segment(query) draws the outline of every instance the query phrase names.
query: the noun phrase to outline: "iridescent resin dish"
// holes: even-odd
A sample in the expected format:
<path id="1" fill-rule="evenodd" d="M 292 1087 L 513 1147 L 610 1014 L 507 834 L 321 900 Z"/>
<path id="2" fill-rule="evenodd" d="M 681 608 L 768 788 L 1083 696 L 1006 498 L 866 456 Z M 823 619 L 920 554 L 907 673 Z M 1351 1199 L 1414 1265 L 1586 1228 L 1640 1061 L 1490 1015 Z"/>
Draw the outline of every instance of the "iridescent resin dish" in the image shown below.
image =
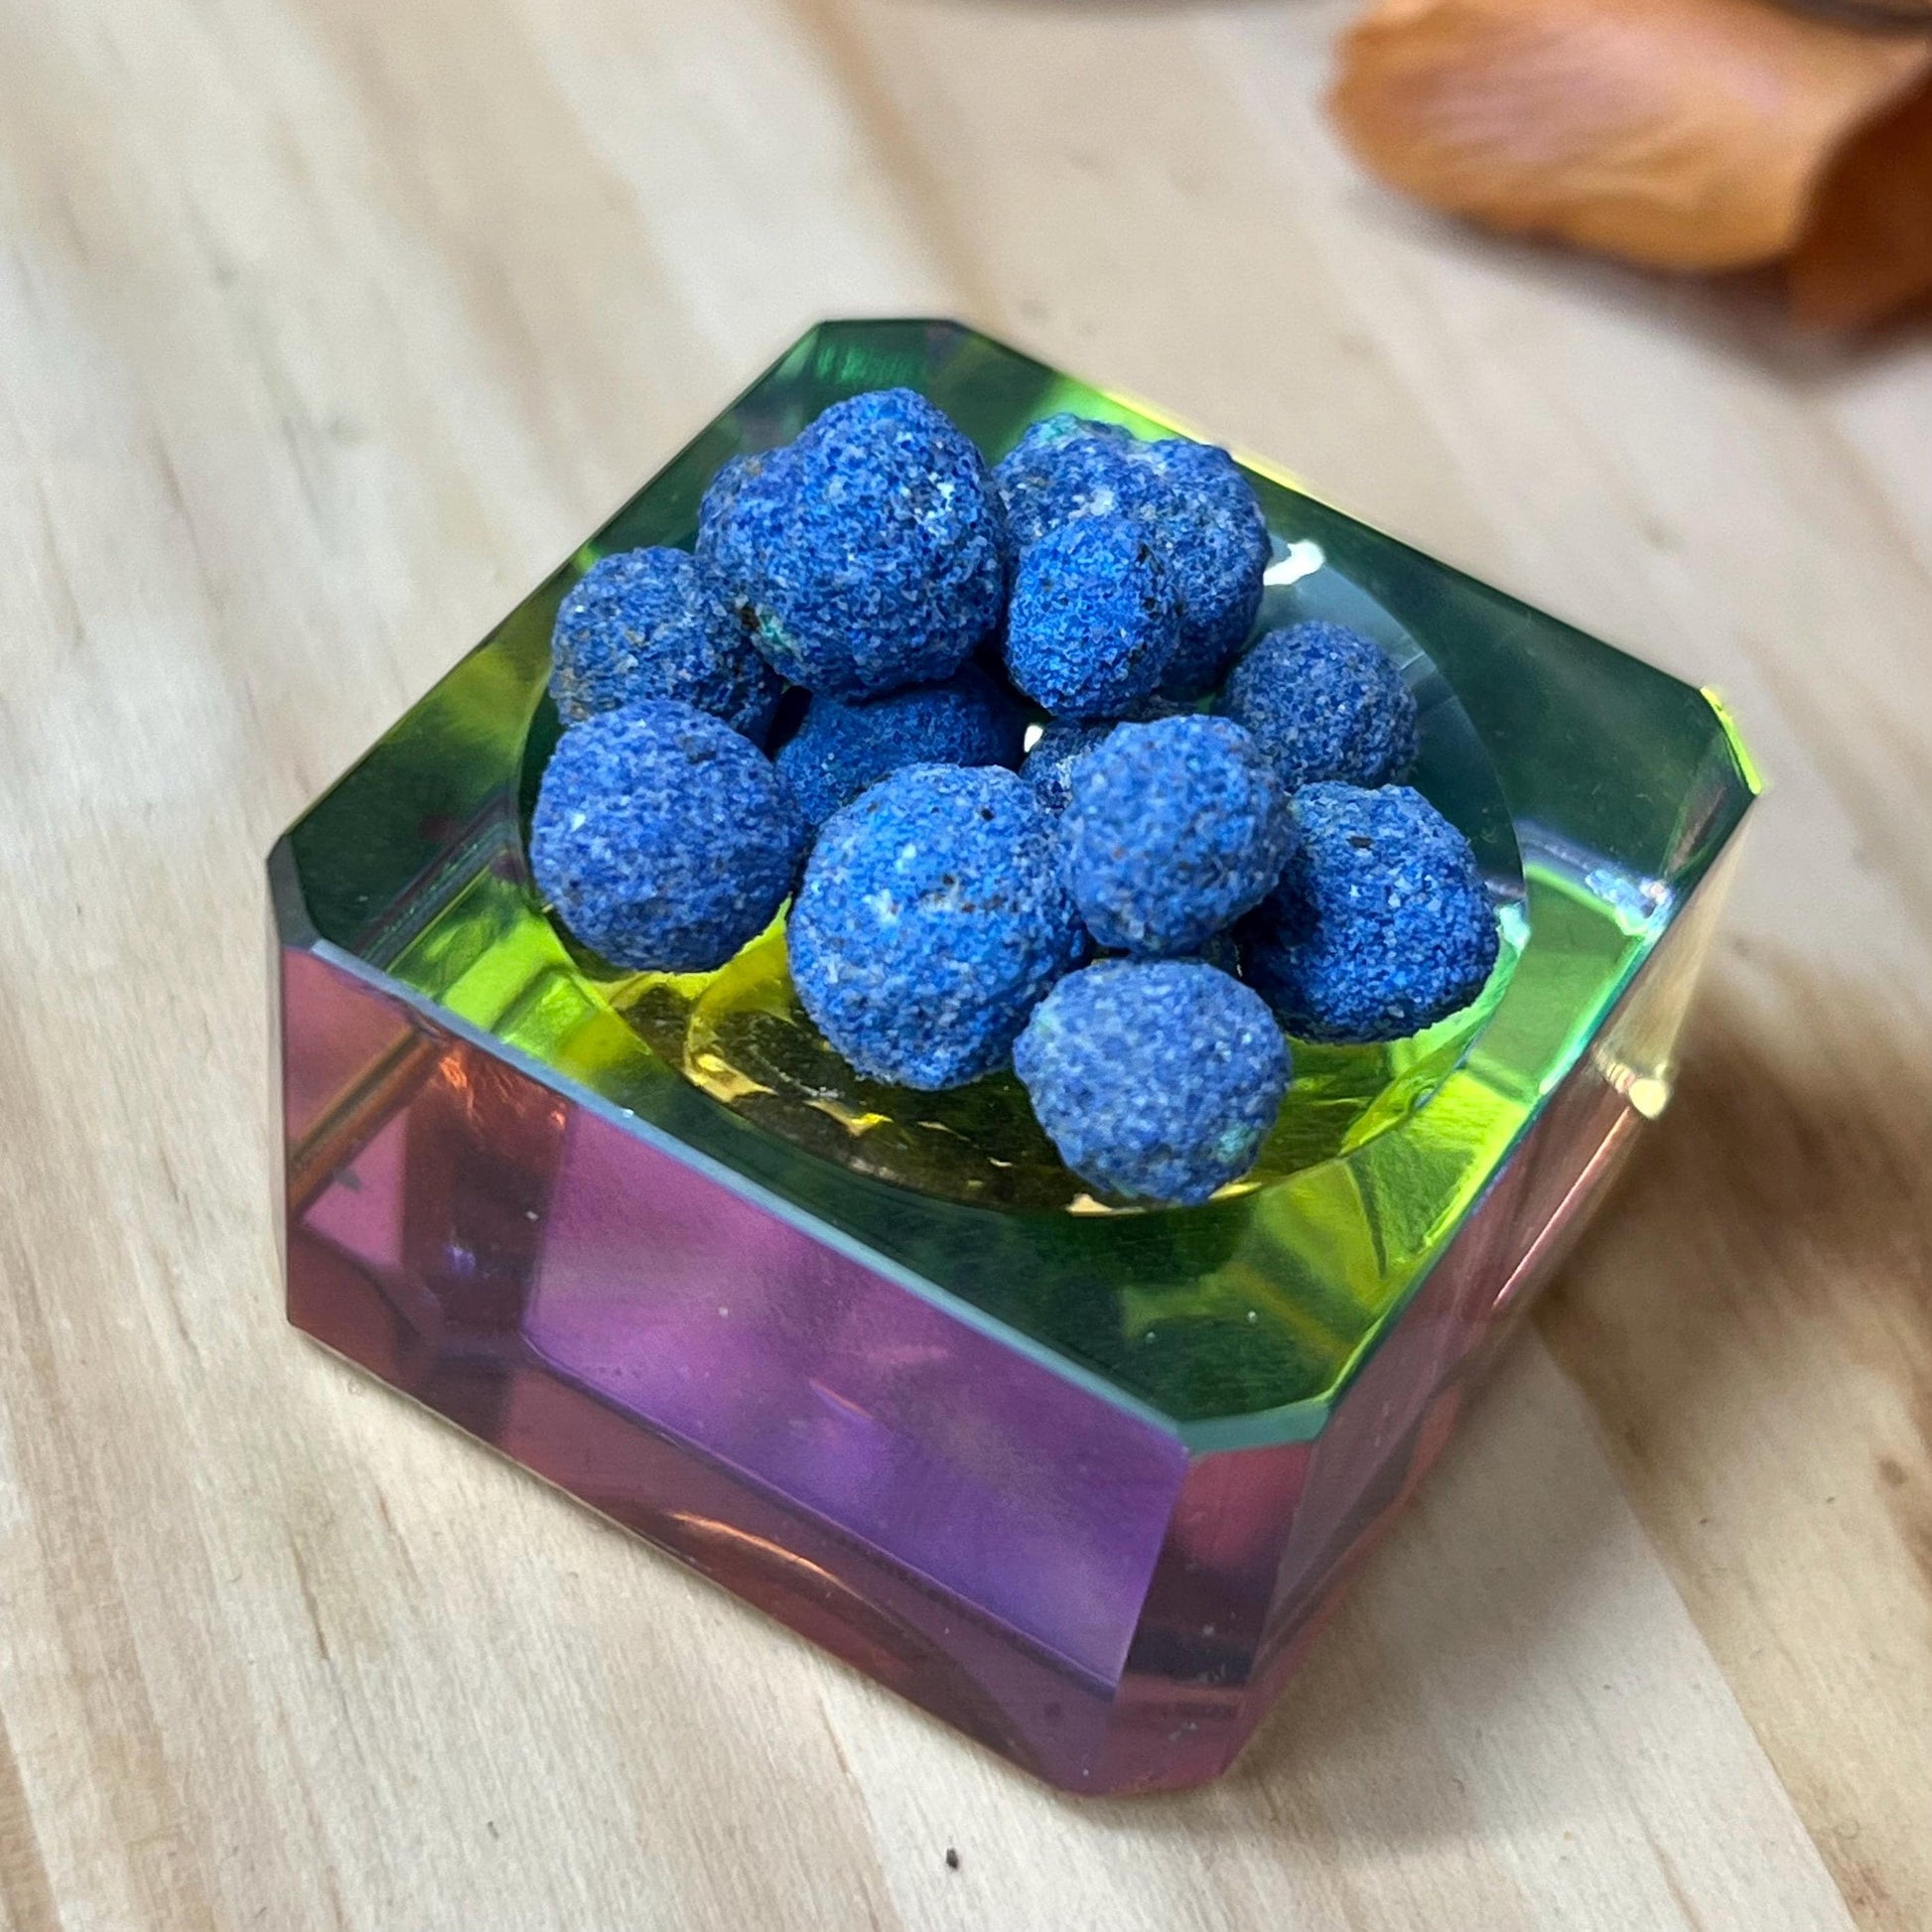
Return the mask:
<path id="1" fill-rule="evenodd" d="M 1058 1161 L 1010 1076 L 930 1097 L 873 1085 L 849 1071 L 797 1011 L 777 930 L 708 977 L 620 976 L 572 949 L 529 886 L 524 821 L 558 725 L 545 693 L 552 616 L 573 578 L 608 550 L 690 541 L 702 487 L 729 455 L 781 443 L 836 398 L 900 383 L 929 394 L 997 459 L 1037 418 L 1065 409 L 1155 432 L 1159 420 L 952 324 L 835 323 L 814 330 L 419 703 L 277 844 L 270 866 L 280 964 L 289 1311 L 294 1323 L 1047 1780 L 1093 1793 L 1188 1785 L 1225 1768 L 1256 1725 L 1360 1555 L 1445 1442 L 1482 1362 L 1669 1090 L 1673 1047 L 1753 783 L 1745 754 L 1711 698 L 1366 527 L 1260 469 L 1252 477 L 1276 539 L 1264 624 L 1330 616 L 1370 632 L 1403 662 L 1425 708 L 1419 784 L 1475 842 L 1504 917 L 1504 957 L 1478 1005 L 1418 1038 L 1382 1048 L 1296 1047 L 1298 1080 L 1256 1172 L 1199 1209 L 1117 1209 L 1090 1196 Z"/>

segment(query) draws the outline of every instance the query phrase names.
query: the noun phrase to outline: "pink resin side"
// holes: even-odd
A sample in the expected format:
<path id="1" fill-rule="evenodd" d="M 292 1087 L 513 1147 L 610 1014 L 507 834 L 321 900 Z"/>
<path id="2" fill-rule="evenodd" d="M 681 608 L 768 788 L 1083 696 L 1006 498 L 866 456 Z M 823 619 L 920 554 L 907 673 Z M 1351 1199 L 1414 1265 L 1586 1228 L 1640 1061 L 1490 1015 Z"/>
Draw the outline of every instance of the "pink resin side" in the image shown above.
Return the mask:
<path id="1" fill-rule="evenodd" d="M 1612 1172 L 1636 1119 L 1602 1053 L 1573 1071 L 1313 1441 L 1211 1451 L 820 1236 L 695 1163 L 569 1099 L 318 951 L 281 950 L 289 1316 L 301 1328 L 1044 1779 L 1073 1791 L 1124 1792 L 1194 1784 L 1225 1768 L 1257 1724 L 1363 1554 L 1448 1439 L 1474 1372 Z"/>

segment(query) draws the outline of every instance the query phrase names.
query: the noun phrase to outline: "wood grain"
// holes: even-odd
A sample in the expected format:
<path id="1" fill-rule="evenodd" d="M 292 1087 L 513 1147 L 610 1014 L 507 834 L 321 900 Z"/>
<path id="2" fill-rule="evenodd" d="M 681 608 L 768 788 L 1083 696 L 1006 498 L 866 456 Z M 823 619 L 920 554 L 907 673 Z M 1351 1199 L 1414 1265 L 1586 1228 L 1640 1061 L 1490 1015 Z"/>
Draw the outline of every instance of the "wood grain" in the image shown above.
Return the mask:
<path id="1" fill-rule="evenodd" d="M 1932 1923 L 1931 992 L 1932 349 L 1920 336 L 1844 349 L 1793 336 L 1753 289 L 1697 290 L 1469 237 L 1385 198 L 1340 158 L 1317 109 L 1340 3 L 1060 5 L 1041 0 L 0 0 L 0 1920 L 13 1932 L 68 1928 L 1000 1927 L 1886 1927 Z M 1295 468 L 1374 518 L 1730 694 L 1775 779 L 1678 1106 L 1524 1345 L 1233 1777 L 1183 1799 L 1083 1808 L 1049 1795 L 299 1341 L 280 1322 L 269 1193 L 260 857 L 281 823 L 801 324 L 820 313 L 959 312 Z"/>

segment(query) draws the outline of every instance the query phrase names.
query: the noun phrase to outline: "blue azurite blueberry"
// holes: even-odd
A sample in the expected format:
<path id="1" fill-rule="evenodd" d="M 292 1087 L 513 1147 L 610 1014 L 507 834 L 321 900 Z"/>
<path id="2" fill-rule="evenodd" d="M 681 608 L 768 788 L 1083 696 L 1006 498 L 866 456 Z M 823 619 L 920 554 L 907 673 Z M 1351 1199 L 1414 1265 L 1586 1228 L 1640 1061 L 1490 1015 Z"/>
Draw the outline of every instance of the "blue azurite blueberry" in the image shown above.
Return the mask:
<path id="1" fill-rule="evenodd" d="M 1251 1169 L 1277 1117 L 1291 1074 L 1290 1056 L 1278 1025 L 1262 999 L 1229 975 L 1200 961 L 1103 960 L 1061 979 L 1032 1016 L 1014 1050 L 1014 1063 L 1038 1119 L 1070 1169 L 1092 1184 L 1116 1196 L 1161 1203 L 1197 1204 Z"/>
<path id="2" fill-rule="evenodd" d="M 1160 478 L 1143 457 L 1144 446 L 1124 427 L 1063 413 L 1034 424 L 993 473 L 1016 550 L 1022 556 L 1040 538 L 1074 520 L 1096 516 L 1153 514 L 1164 496 Z"/>
<path id="3" fill-rule="evenodd" d="M 1144 724 L 1121 724 L 1097 747 L 1078 759 L 1070 775 L 1070 799 L 1060 819 L 1067 886 L 1101 947 L 1144 955 L 1188 954 L 1261 900 L 1275 885 L 1295 844 L 1295 825 L 1284 790 L 1250 735 L 1227 719 L 1187 714 Z"/>
<path id="4" fill-rule="evenodd" d="M 1072 767 L 1079 759 L 1103 742 L 1122 719 L 1085 723 L 1057 719 L 1048 721 L 1027 755 L 1020 773 L 1048 811 L 1062 812 L 1069 799 Z M 1144 723 L 1180 714 L 1187 708 L 1157 695 L 1133 707 L 1126 715 L 1127 721 Z"/>
<path id="5" fill-rule="evenodd" d="M 1077 761 L 1103 742 L 1115 727 L 1112 721 L 1089 724 L 1055 720 L 1046 726 L 1020 767 L 1022 777 L 1045 809 L 1056 814 L 1064 810 L 1069 798 L 1072 768 Z"/>
<path id="6" fill-rule="evenodd" d="M 1256 621 L 1272 545 L 1263 513 L 1244 473 L 1225 450 L 1185 439 L 1167 439 L 1148 446 L 1148 458 L 1170 490 L 1159 524 L 1183 617 L 1181 641 L 1163 688 L 1178 697 L 1196 697 L 1216 687 Z"/>
<path id="7" fill-rule="evenodd" d="M 795 882 L 805 837 L 797 807 L 768 759 L 721 720 L 677 700 L 650 700 L 620 711 L 601 713 L 564 733 L 545 770 L 532 822 L 529 855 L 538 890 L 575 936 L 618 967 L 635 971 L 703 972 L 720 966 L 770 923 Z"/>
<path id="8" fill-rule="evenodd" d="M 1057 718 L 1091 721 L 1118 717 L 1157 692 L 1179 644 L 1181 622 L 1170 576 L 1147 524 L 1128 516 L 1084 516 L 1045 533 L 1022 555 L 1008 614 L 1004 660 L 1014 685 Z"/>
<path id="9" fill-rule="evenodd" d="M 1084 518 L 1125 515 L 1145 522 L 1170 576 L 1180 611 L 1181 635 L 1163 687 L 1177 697 L 1194 697 L 1213 688 L 1254 624 L 1270 554 L 1267 525 L 1246 477 L 1225 450 L 1179 438 L 1143 443 L 1117 425 L 1060 415 L 1034 425 L 994 474 L 1020 557 L 1048 532 Z"/>
<path id="10" fill-rule="evenodd" d="M 1000 621 L 1007 585 L 1007 540 L 1004 516 L 979 452 L 940 411 L 908 389 L 862 394 L 826 409 L 792 444 L 733 473 L 704 515 L 700 552 L 716 567 L 753 621 L 759 650 L 783 676 L 820 694 L 861 699 L 951 676 Z"/>
<path id="11" fill-rule="evenodd" d="M 1301 840 L 1276 889 L 1240 928 L 1244 974 L 1296 1036 L 1331 1042 L 1372 1042 L 1404 1037 L 1449 1016 L 1474 1000 L 1494 968 L 1499 952 L 1499 926 L 1473 852 L 1464 836 L 1417 791 L 1404 785 L 1367 790 L 1336 783 L 1316 783 L 1294 795 Z"/>
<path id="12" fill-rule="evenodd" d="M 768 460 L 769 452 L 739 454 L 726 460 L 714 475 L 700 499 L 696 548 L 700 556 L 708 555 L 715 541 L 718 527 L 743 486 L 761 472 Z"/>
<path id="13" fill-rule="evenodd" d="M 1082 957 L 1085 935 L 1060 878 L 1053 822 L 1015 774 L 999 769 L 916 765 L 884 779 L 827 821 L 810 859 L 786 929 L 792 974 L 799 1001 L 836 1050 L 864 1075 L 928 1091 L 962 1085 L 1003 1065 L 1032 1009 L 1057 978 Z"/>
<path id="14" fill-rule="evenodd" d="M 1419 749 L 1417 700 L 1395 664 L 1373 640 L 1346 626 L 1316 620 L 1269 632 L 1245 654 L 1228 679 L 1218 708 L 1253 733 L 1290 791 L 1311 783 L 1336 781 L 1372 789 L 1406 777 Z"/>
<path id="15" fill-rule="evenodd" d="M 654 547 L 614 554 L 599 560 L 561 601 L 553 633 L 551 691 L 566 725 L 646 699 L 677 699 L 712 714 L 757 743 L 763 741 L 783 685 L 751 641 L 727 591 L 710 570 L 689 553 Z"/>
<path id="16" fill-rule="evenodd" d="M 912 687 L 865 702 L 848 702 L 819 695 L 811 700 L 797 734 L 776 753 L 775 764 L 790 784 L 809 825 L 814 828 L 878 780 L 910 763 L 1015 766 L 1021 759 L 1025 720 L 1007 693 L 975 666 L 969 665 L 943 684 Z"/>

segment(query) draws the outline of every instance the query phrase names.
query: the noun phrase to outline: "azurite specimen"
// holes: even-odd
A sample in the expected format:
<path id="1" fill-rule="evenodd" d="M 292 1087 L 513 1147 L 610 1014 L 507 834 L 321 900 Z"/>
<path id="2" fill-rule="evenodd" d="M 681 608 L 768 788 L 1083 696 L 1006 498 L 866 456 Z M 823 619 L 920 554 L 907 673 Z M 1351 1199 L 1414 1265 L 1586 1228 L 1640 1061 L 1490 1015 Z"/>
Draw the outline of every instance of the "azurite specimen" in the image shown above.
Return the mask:
<path id="1" fill-rule="evenodd" d="M 860 699 L 951 676 L 1000 621 L 1006 588 L 1008 543 L 1003 513 L 979 452 L 939 409 L 909 390 L 866 393 L 829 407 L 790 445 L 734 466 L 715 483 L 701 514 L 699 554 L 715 567 L 753 620 L 759 647 L 780 675 L 819 694 Z"/>
<path id="2" fill-rule="evenodd" d="M 1055 721 L 1047 725 L 1021 765 L 1021 775 L 1046 810 L 1056 813 L 1063 811 L 1070 798 L 1071 773 L 1076 762 L 1102 743 L 1115 727 L 1113 722 L 1087 724 L 1068 721 Z"/>
<path id="3" fill-rule="evenodd" d="M 1085 935 L 1060 878 L 1054 823 L 1016 775 L 1003 769 L 918 765 L 896 772 L 832 817 L 820 833 L 787 925 L 793 984 L 807 1013 L 847 1061 L 868 1076 L 930 1091 L 960 1085 L 1002 1066 L 1035 1004 L 1084 952 Z"/>
<path id="4" fill-rule="evenodd" d="M 1083 517 L 1046 533 L 1027 550 L 1019 564 L 1007 625 L 1004 657 L 1014 685 L 1057 718 L 1090 721 L 1119 717 L 1157 693 L 1180 642 L 1180 613 L 1171 576 L 1148 525 L 1126 516 Z"/>
<path id="5" fill-rule="evenodd" d="M 1122 724 L 1076 761 L 1069 776 L 1070 799 L 1061 819 L 1067 887 L 1100 945 L 1141 955 L 1189 954 L 1260 901 L 1274 886 L 1295 843 L 1295 822 L 1275 773 L 1245 730 L 1225 719 L 1187 714 L 1146 724 Z"/>
<path id="6" fill-rule="evenodd" d="M 1049 811 L 1062 812 L 1069 799 L 1073 765 L 1105 740 L 1123 719 L 1086 723 L 1054 718 L 1043 729 L 1021 764 L 1021 774 Z M 1135 706 L 1125 717 L 1125 721 L 1145 723 L 1182 714 L 1187 708 L 1158 695 Z"/>
<path id="7" fill-rule="evenodd" d="M 1144 458 L 1145 445 L 1120 426 L 1061 413 L 1032 425 L 993 473 L 1016 550 L 1022 555 L 1046 534 L 1080 518 L 1119 515 L 1147 519 L 1159 514 L 1166 494 L 1160 475 Z"/>
<path id="8" fill-rule="evenodd" d="M 1306 786 L 1293 800 L 1301 839 L 1276 889 L 1239 929 L 1244 973 L 1295 1035 L 1320 1041 L 1361 1043 L 1406 1037 L 1474 1001 L 1495 965 L 1501 945 L 1497 920 L 1472 850 L 1461 832 L 1417 791 L 1404 785 L 1365 790 L 1335 782 Z"/>
<path id="9" fill-rule="evenodd" d="M 535 884 L 572 933 L 617 966 L 635 971 L 703 972 L 720 966 L 772 921 L 795 880 L 803 847 L 803 822 L 787 788 L 763 754 L 720 720 L 676 700 L 652 700 L 623 710 L 600 714 L 564 733 L 546 768 L 532 819 L 529 852 Z"/>
<path id="10" fill-rule="evenodd" d="M 1228 975 L 1200 961 L 1104 961 L 1063 978 L 1036 1010 L 1015 1048 L 1014 1065 L 1043 1126 L 1071 1170 L 1110 1194 L 1164 1203 L 1198 1204 L 1251 1168 L 1278 1114 L 1290 1077 L 1290 1058 L 1279 1028 L 1263 999 Z"/>
<path id="11" fill-rule="evenodd" d="M 701 499 L 699 510 L 697 548 L 701 556 L 708 555 L 715 545 L 718 530 L 743 486 L 762 472 L 769 459 L 769 452 L 740 454 L 726 460 L 714 475 Z"/>
<path id="12" fill-rule="evenodd" d="M 1311 783 L 1334 781 L 1372 788 L 1406 778 L 1419 749 L 1417 700 L 1394 663 L 1373 640 L 1343 625 L 1325 621 L 1307 621 L 1268 633 L 1249 650 L 1230 674 L 1218 708 L 1253 734 L 1291 791 Z"/>
<path id="13" fill-rule="evenodd" d="M 1192 699 L 1215 688 L 1253 627 L 1259 609 L 1272 547 L 1266 522 L 1246 477 L 1226 450 L 1184 439 L 1167 439 L 1147 446 L 1148 459 L 1168 489 L 1158 527 L 1182 610 L 1182 637 L 1163 687 L 1170 695 Z"/>
<path id="14" fill-rule="evenodd" d="M 725 587 L 708 567 L 687 552 L 663 547 L 615 553 L 598 561 L 563 598 L 553 630 L 551 691 L 566 725 L 648 699 L 678 699 L 720 718 L 757 744 L 763 741 L 782 691 L 782 682 L 750 640 Z"/>
<path id="15" fill-rule="evenodd" d="M 883 776 L 911 763 L 1015 766 L 1021 759 L 1024 731 L 1023 717 L 1009 694 L 971 664 L 943 684 L 912 687 L 859 704 L 820 696 L 813 698 L 796 735 L 777 752 L 775 760 L 813 829 Z"/>
<path id="16" fill-rule="evenodd" d="M 1164 690 L 1190 699 L 1212 688 L 1252 628 L 1260 603 L 1271 546 L 1265 519 L 1244 475 L 1225 450 L 1179 438 L 1144 443 L 1119 426 L 1060 414 L 1033 426 L 994 473 L 1016 548 L 1021 557 L 1045 534 L 1081 519 L 1120 515 L 1144 522 L 1168 571 L 1180 609 L 1180 639 L 1164 677 Z"/>

